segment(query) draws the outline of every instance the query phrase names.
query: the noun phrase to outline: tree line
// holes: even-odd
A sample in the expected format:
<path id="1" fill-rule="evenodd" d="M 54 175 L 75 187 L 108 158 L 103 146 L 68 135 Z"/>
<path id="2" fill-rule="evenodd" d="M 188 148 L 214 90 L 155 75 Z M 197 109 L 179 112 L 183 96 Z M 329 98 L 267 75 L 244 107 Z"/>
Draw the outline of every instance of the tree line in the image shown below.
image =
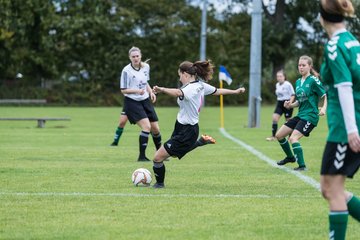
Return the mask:
<path id="1" fill-rule="evenodd" d="M 121 69 L 129 63 L 128 49 L 135 45 L 141 48 L 144 60 L 150 57 L 151 75 L 151 85 L 178 87 L 177 67 L 183 60 L 196 61 L 199 57 L 200 41 L 201 7 L 190 0 L 93 0 L 0 0 L 0 98 L 46 98 L 50 103 L 67 104 L 122 105 L 122 97 L 119 90 L 119 77 Z M 272 101 L 274 97 L 273 90 L 275 72 L 283 67 L 288 72 L 289 80 L 294 81 L 298 75 L 296 70 L 297 58 L 304 54 L 310 55 L 315 61 L 315 66 L 320 66 L 323 44 L 327 39 L 318 22 L 318 1 L 291 1 L 279 0 L 273 5 L 263 6 L 263 47 L 262 51 L 263 81 L 262 93 L 264 101 Z M 216 66 L 225 65 L 233 78 L 233 87 L 240 85 L 248 86 L 249 71 L 251 24 L 250 7 L 251 0 L 235 0 L 231 1 L 219 0 L 219 4 L 227 3 L 228 8 L 219 14 L 215 5 L 209 5 L 207 20 L 207 58 L 212 60 Z M 247 96 L 224 98 L 228 104 L 246 103 Z M 349 26 L 359 38 L 359 19 L 350 19 Z M 165 97 L 159 100 L 159 105 L 176 104 Z M 218 86 L 217 75 L 217 67 L 213 85 Z M 235 13 L 234 8 L 242 5 L 242 11 Z M 219 99 L 213 98 L 209 104 L 216 104 Z"/>

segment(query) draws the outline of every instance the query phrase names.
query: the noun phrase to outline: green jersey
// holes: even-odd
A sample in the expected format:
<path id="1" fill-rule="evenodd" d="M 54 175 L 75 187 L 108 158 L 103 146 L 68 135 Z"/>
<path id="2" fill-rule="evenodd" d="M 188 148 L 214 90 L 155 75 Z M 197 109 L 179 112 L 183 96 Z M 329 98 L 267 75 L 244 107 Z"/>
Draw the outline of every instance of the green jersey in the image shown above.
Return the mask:
<path id="1" fill-rule="evenodd" d="M 316 126 L 319 120 L 319 115 L 318 117 L 319 112 L 318 107 L 319 98 L 325 95 L 325 91 L 319 79 L 312 75 L 310 75 L 303 81 L 300 77 L 296 82 L 295 87 L 295 91 L 296 99 L 299 103 L 299 108 L 297 116 L 301 119 L 311 122 L 312 124 Z"/>
<path id="2" fill-rule="evenodd" d="M 338 90 L 334 87 L 338 84 L 347 83 L 352 83 L 354 101 L 357 126 L 360 130 L 360 45 L 358 40 L 349 32 L 345 30 L 339 32 L 332 37 L 325 46 L 322 66 L 321 67 L 321 75 L 325 86 L 327 90 L 328 100 L 328 104 L 327 115 L 329 132 L 327 141 L 332 142 L 347 142 L 347 134 L 338 95 Z"/>

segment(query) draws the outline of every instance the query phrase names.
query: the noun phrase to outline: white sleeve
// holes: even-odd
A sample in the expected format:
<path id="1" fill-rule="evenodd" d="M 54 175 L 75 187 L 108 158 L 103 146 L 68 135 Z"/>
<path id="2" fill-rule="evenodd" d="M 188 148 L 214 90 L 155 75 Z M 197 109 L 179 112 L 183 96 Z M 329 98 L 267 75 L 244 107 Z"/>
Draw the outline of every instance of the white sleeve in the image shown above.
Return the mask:
<path id="1" fill-rule="evenodd" d="M 128 74 L 124 69 L 121 73 L 120 82 L 120 89 L 124 89 L 128 88 Z"/>
<path id="2" fill-rule="evenodd" d="M 292 83 L 291 85 L 290 81 L 288 87 L 289 85 L 289 92 L 290 90 L 291 95 L 295 95 L 295 93 Z"/>
<path id="3" fill-rule="evenodd" d="M 334 87 L 336 87 L 338 91 L 339 100 L 341 107 L 342 112 L 344 119 L 346 130 L 348 135 L 349 134 L 355 132 L 359 132 L 356 124 L 355 113 L 355 109 L 353 95 L 352 84 L 350 83 L 344 84 L 338 84 Z"/>
<path id="4" fill-rule="evenodd" d="M 217 90 L 217 88 L 209 84 L 203 82 L 204 90 L 204 95 L 209 95 L 214 94 Z"/>

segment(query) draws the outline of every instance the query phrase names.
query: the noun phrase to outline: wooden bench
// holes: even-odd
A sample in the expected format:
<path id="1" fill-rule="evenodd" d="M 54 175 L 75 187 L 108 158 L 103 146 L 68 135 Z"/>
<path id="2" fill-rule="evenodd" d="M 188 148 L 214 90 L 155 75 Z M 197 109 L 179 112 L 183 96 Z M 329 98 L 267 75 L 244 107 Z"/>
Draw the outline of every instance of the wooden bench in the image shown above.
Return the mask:
<path id="1" fill-rule="evenodd" d="M 0 104 L 46 104 L 47 102 L 47 100 L 45 99 L 0 99 Z"/>
<path id="2" fill-rule="evenodd" d="M 30 121 L 35 120 L 39 123 L 38 124 L 37 126 L 40 128 L 44 128 L 45 126 L 45 122 L 48 121 L 70 121 L 71 119 L 67 117 L 37 117 L 39 118 L 33 117 L 24 118 L 16 117 L 3 117 L 1 118 L 0 119 L 2 121 Z"/>

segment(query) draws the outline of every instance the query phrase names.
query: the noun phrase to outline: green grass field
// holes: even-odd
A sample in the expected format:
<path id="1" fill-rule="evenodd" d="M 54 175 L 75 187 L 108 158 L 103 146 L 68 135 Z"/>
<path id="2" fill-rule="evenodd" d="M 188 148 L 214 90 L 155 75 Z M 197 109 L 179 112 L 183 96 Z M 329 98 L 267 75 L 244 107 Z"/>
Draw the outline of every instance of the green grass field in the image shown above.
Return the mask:
<path id="1" fill-rule="evenodd" d="M 247 150 L 235 141 L 225 137 L 219 129 L 219 108 L 205 107 L 201 113 L 200 130 L 216 138 L 217 144 L 197 149 L 180 160 L 172 159 L 167 164 L 166 189 L 138 188 L 131 184 L 131 173 L 140 166 L 152 170 L 152 163 L 137 163 L 139 127 L 127 124 L 118 147 L 110 147 L 121 108 L 23 107 L 0 107 L 0 117 L 37 117 L 42 116 L 57 117 L 70 116 L 71 122 L 47 122 L 45 128 L 36 128 L 36 121 L 0 121 L 0 239 L 230 239 L 287 239 L 328 239 L 328 207 L 317 188 L 282 168 L 276 168 Z M 225 107 L 225 129 L 227 134 L 252 147 L 275 162 L 284 156 L 277 142 L 265 142 L 271 131 L 271 118 L 273 107 L 263 107 L 261 114 L 261 128 L 247 129 L 248 107 Z M 307 165 L 309 170 L 301 174 L 318 182 L 322 152 L 326 138 L 326 119 L 322 118 L 318 127 L 312 132 L 311 137 L 301 140 Z M 172 131 L 178 108 L 157 108 L 164 142 L 168 139 Z M 359 239 L 360 233 L 359 223 L 349 218 L 347 239 Z M 347 188 L 360 196 L 360 173 L 347 183 Z M 147 156 L 152 159 L 154 146 L 150 138 Z"/>

